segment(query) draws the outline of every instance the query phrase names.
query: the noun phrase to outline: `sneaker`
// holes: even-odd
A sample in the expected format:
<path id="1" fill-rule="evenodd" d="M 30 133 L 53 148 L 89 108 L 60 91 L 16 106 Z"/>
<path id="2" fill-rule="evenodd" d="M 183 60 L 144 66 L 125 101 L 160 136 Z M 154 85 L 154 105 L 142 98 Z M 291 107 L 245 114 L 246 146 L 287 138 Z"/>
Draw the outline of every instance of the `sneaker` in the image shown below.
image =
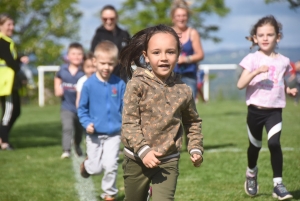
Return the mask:
<path id="1" fill-rule="evenodd" d="M 115 201 L 115 197 L 113 196 L 107 195 L 104 197 L 104 201 Z"/>
<path id="2" fill-rule="evenodd" d="M 250 196 L 251 197 L 253 197 L 257 195 L 259 188 L 258 184 L 257 183 L 257 175 L 254 177 L 252 177 L 246 176 L 246 180 L 244 186 L 246 194 Z"/>
<path id="3" fill-rule="evenodd" d="M 84 178 L 88 178 L 90 175 L 86 170 L 84 165 L 84 161 L 83 161 L 80 166 L 80 172 L 82 177 Z"/>
<path id="4" fill-rule="evenodd" d="M 278 200 L 284 200 L 293 198 L 293 197 L 287 190 L 285 186 L 281 183 L 282 184 L 276 184 L 278 185 L 274 187 L 273 192 L 272 194 L 273 198 L 278 198 Z"/>
<path id="5" fill-rule="evenodd" d="M 70 158 L 70 152 L 68 151 L 64 151 L 61 156 L 62 159 Z"/>
<path id="6" fill-rule="evenodd" d="M 77 155 L 78 157 L 79 155 L 79 157 L 83 155 L 81 147 L 79 145 L 75 145 L 75 151 Z"/>
<path id="7" fill-rule="evenodd" d="M 2 143 L 1 146 L 1 150 L 11 151 L 14 150 L 12 146 L 10 144 L 6 143 Z"/>

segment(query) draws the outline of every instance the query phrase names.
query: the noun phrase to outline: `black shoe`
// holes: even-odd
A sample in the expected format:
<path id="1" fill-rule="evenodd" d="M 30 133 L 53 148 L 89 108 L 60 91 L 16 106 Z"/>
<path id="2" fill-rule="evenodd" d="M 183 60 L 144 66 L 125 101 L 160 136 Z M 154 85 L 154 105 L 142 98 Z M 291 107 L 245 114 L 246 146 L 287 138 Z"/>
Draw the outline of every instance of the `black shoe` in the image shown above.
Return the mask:
<path id="1" fill-rule="evenodd" d="M 75 151 L 77 155 L 78 157 L 79 155 L 79 157 L 83 155 L 81 147 L 79 145 L 75 145 Z"/>
<path id="2" fill-rule="evenodd" d="M 259 188 L 257 182 L 257 175 L 254 177 L 252 177 L 246 176 L 246 180 L 244 186 L 246 194 L 250 196 L 251 197 L 253 197 L 257 195 L 258 194 L 258 190 Z"/>
<path id="3" fill-rule="evenodd" d="M 275 198 L 278 198 L 278 200 L 285 200 L 293 198 L 293 197 L 287 190 L 285 186 L 281 183 L 282 184 L 276 184 L 278 185 L 274 187 L 272 196 Z"/>

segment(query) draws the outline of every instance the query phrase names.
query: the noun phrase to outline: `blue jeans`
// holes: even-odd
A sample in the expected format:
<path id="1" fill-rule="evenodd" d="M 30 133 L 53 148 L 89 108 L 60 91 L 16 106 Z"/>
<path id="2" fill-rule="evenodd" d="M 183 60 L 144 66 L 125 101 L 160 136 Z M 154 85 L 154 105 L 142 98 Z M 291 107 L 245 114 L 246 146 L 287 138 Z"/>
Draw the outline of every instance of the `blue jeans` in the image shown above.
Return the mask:
<path id="1" fill-rule="evenodd" d="M 192 73 L 187 73 L 185 74 L 181 74 L 181 80 L 186 84 L 192 89 L 194 99 L 195 99 L 197 92 L 197 79 L 196 74 Z"/>

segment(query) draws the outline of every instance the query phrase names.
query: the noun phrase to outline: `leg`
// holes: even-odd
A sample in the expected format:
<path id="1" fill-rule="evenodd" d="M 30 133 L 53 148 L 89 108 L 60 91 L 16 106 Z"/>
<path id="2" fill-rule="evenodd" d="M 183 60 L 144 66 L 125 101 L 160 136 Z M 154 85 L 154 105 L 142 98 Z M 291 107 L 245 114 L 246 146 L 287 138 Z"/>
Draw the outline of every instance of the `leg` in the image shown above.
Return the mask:
<path id="1" fill-rule="evenodd" d="M 255 107 L 250 105 L 248 108 L 247 123 L 248 135 L 249 141 L 249 145 L 247 154 L 248 158 L 248 167 L 246 173 L 246 180 L 244 186 L 246 194 L 247 194 L 252 197 L 257 195 L 258 191 L 257 174 L 258 173 L 257 164 L 258 155 L 262 145 L 262 132 L 266 117 L 266 115 L 263 110 L 258 109 Z"/>
<path id="2" fill-rule="evenodd" d="M 274 109 L 270 115 L 266 124 L 266 128 L 268 135 L 268 146 L 270 151 L 271 157 L 271 163 L 273 171 L 273 179 L 274 187 L 272 195 L 274 198 L 278 198 L 279 200 L 283 200 L 290 199 L 293 197 L 287 190 L 285 186 L 282 182 L 283 157 L 280 142 L 280 138 L 282 127 L 282 109 Z"/>
<path id="3" fill-rule="evenodd" d="M 62 131 L 62 143 L 63 151 L 67 151 L 70 152 L 71 150 L 71 145 L 72 137 L 74 129 L 73 115 L 75 115 L 71 112 L 66 110 L 62 110 L 61 113 Z"/>
<path id="4" fill-rule="evenodd" d="M 159 170 L 152 178 L 153 195 L 152 200 L 155 201 L 174 201 L 174 197 L 176 189 L 177 181 L 177 179 L 179 175 L 178 165 L 178 161 L 171 161 L 173 162 L 166 163 L 159 166 Z"/>
<path id="5" fill-rule="evenodd" d="M 102 186 L 103 194 L 100 196 L 103 198 L 106 196 L 115 196 L 118 192 L 118 190 L 116 186 L 117 177 L 118 165 L 119 154 L 120 140 L 120 134 L 119 134 L 111 136 L 107 136 L 104 140 L 103 149 L 102 162 L 102 166 L 104 170 L 104 175 L 102 181 Z"/>
<path id="6" fill-rule="evenodd" d="M 268 146 L 270 151 L 271 159 L 271 163 L 273 171 L 273 176 L 274 178 L 278 177 L 282 177 L 282 173 L 283 159 L 281 147 L 280 142 L 280 138 L 282 127 L 282 111 L 281 109 L 277 109 L 271 112 L 273 113 L 269 116 L 267 123 L 266 121 L 266 128 L 268 135 Z"/>
<path id="7" fill-rule="evenodd" d="M 258 158 L 259 152 L 262 146 L 262 134 L 263 128 L 265 121 L 263 113 L 262 115 L 260 109 L 258 109 L 253 106 L 249 106 L 248 108 L 247 123 L 248 135 L 249 141 L 249 145 L 247 153 L 248 159 L 248 166 L 250 169 L 254 169 L 256 167 Z"/>
<path id="8" fill-rule="evenodd" d="M 79 119 L 77 115 L 78 114 L 74 114 L 74 129 L 75 127 L 74 136 L 74 143 L 75 151 L 78 156 L 82 156 L 82 150 L 80 146 L 82 140 L 83 130 L 83 129 L 79 121 Z"/>
<path id="9" fill-rule="evenodd" d="M 151 169 L 153 172 L 153 169 L 146 168 L 142 162 L 140 162 L 134 161 L 125 156 L 124 159 L 122 166 L 124 174 L 123 173 L 125 192 L 125 196 L 124 201 L 146 201 L 151 180 L 150 179 L 150 174 L 149 176 Z"/>
<path id="10" fill-rule="evenodd" d="M 0 127 L 1 139 L 2 143 L 4 143 L 8 144 L 9 142 L 9 133 L 12 127 L 17 119 L 20 115 L 20 98 L 18 92 L 19 91 L 13 91 L 11 95 L 9 96 L 7 96 L 1 97 L 1 101 L 3 112 L 2 119 Z"/>
<path id="11" fill-rule="evenodd" d="M 74 144 L 79 146 L 82 140 L 83 129 L 82 128 L 81 124 L 80 124 L 78 116 L 75 113 L 74 116 L 74 129 L 75 127 L 74 134 Z"/>
<path id="12" fill-rule="evenodd" d="M 93 134 L 91 135 L 87 134 L 86 136 L 87 158 L 84 162 L 84 166 L 87 172 L 92 175 L 96 175 L 101 173 L 102 171 L 102 163 L 103 145 L 103 139 L 101 138 L 97 135 Z"/>

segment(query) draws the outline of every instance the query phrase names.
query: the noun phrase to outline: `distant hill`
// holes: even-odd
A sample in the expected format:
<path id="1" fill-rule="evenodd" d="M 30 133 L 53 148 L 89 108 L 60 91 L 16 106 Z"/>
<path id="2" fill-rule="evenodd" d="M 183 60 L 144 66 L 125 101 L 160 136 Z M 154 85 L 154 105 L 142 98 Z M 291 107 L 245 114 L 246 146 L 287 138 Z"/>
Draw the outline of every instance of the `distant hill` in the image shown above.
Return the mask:
<path id="1" fill-rule="evenodd" d="M 231 50 L 222 50 L 211 52 L 205 53 L 205 57 L 203 61 L 201 61 L 201 64 L 237 64 L 249 53 L 250 53 L 249 49 L 245 48 L 241 49 Z M 293 62 L 300 60 L 300 47 L 294 48 L 281 48 L 279 47 L 276 51 L 287 57 Z M 252 52 L 253 52 L 257 51 L 253 49 Z"/>

